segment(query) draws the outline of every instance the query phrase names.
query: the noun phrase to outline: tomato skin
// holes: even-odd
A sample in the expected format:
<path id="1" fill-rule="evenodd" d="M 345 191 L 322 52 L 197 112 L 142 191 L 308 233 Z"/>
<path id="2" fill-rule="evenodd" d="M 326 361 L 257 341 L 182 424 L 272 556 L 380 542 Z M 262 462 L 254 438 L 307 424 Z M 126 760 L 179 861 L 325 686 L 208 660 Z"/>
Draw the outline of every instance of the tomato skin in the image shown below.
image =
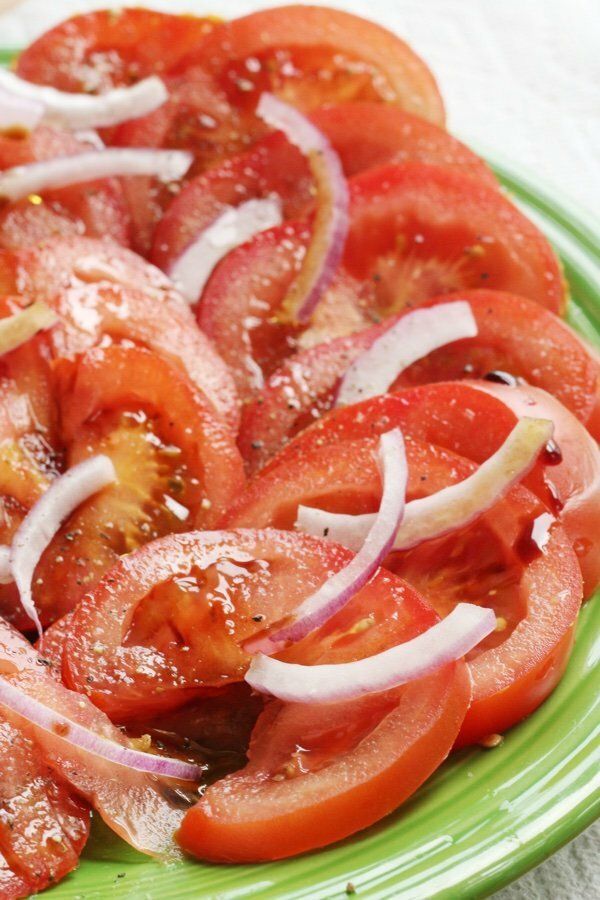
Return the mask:
<path id="1" fill-rule="evenodd" d="M 242 462 L 229 431 L 202 403 L 185 377 L 159 357 L 141 348 L 114 345 L 89 351 L 72 364 L 66 363 L 57 369 L 56 390 L 61 413 L 62 434 L 69 467 L 102 451 L 112 457 L 117 473 L 117 482 L 90 498 L 70 516 L 47 547 L 34 573 L 34 599 L 43 622 L 50 622 L 70 611 L 81 597 L 121 555 L 163 533 L 211 526 L 239 493 L 244 483 Z"/>
<path id="2" fill-rule="evenodd" d="M 52 332 L 50 339 L 54 357 L 68 358 L 99 343 L 108 336 L 116 340 L 129 340 L 147 347 L 184 369 L 218 414 L 236 431 L 239 423 L 239 402 L 231 376 L 212 344 L 194 324 L 193 314 L 162 272 L 139 258 L 136 254 L 109 241 L 100 241 L 87 238 L 50 239 L 36 246 L 12 251 L 0 251 L 0 292 L 5 293 L 21 293 L 23 297 L 41 299 L 56 310 L 62 321 Z M 92 263 L 92 271 L 85 272 L 83 263 Z"/>
<path id="3" fill-rule="evenodd" d="M 381 26 L 357 16 L 338 10 L 307 5 L 290 5 L 275 9 L 261 10 L 219 25 L 181 65 L 183 71 L 187 65 L 204 65 L 228 90 L 231 102 L 253 108 L 261 91 L 269 90 L 301 108 L 310 109 L 329 101 L 370 99 L 396 104 L 410 112 L 441 125 L 445 122 L 443 103 L 433 76 L 426 66 L 404 42 Z M 357 77 L 347 72 L 349 66 L 335 62 L 334 54 L 363 66 Z M 333 72 L 333 88 L 329 91 L 322 70 Z M 294 65 L 292 77 L 287 77 L 284 60 Z M 248 59 L 258 60 L 259 66 L 245 64 Z"/>
<path id="4" fill-rule="evenodd" d="M 95 238 L 107 237 L 127 247 L 130 242 L 130 217 L 119 180 L 115 178 L 107 178 L 43 192 L 41 204 L 34 204 L 28 199 L 9 204 L 0 210 L 0 247 L 16 249 L 51 237 L 86 234 Z M 70 133 L 44 126 L 40 126 L 24 137 L 12 137 L 0 133 L 0 170 L 49 160 L 59 156 L 75 156 L 91 148 L 87 144 Z"/>
<path id="5" fill-rule="evenodd" d="M 556 396 L 583 424 L 589 424 L 597 407 L 600 388 L 600 366 L 592 350 L 562 321 L 549 311 L 526 299 L 502 292 L 479 290 L 447 295 L 424 302 L 425 307 L 461 300 L 469 302 L 478 327 L 478 337 L 451 343 L 409 367 L 389 388 L 389 392 L 407 386 L 465 378 L 478 378 L 493 370 L 501 370 L 543 388 Z M 291 439 L 332 407 L 339 379 L 353 360 L 384 332 L 402 318 L 405 312 L 367 330 L 318 345 L 290 356 L 271 376 L 254 401 L 244 406 L 238 442 L 250 473 L 256 472 Z"/>
<path id="6" fill-rule="evenodd" d="M 63 91 L 102 92 L 110 88 L 134 83 L 152 74 L 166 73 L 214 27 L 211 20 L 189 16 L 171 15 L 145 9 L 130 8 L 117 10 L 103 10 L 87 13 L 69 18 L 43 34 L 20 54 L 17 64 L 17 71 L 20 76 L 34 82 L 51 85 Z"/>
<path id="7" fill-rule="evenodd" d="M 425 596 L 442 616 L 448 613 L 459 599 L 491 606 L 507 623 L 504 630 L 489 636 L 469 659 L 474 684 L 473 706 L 465 718 L 464 742 L 478 739 L 493 731 L 500 731 L 524 717 L 544 699 L 558 681 L 571 645 L 569 640 L 581 602 L 582 584 L 578 560 L 560 523 L 550 526 L 544 552 L 530 559 L 521 555 L 529 526 L 540 516 L 547 515 L 547 508 L 530 492 L 518 485 L 469 527 L 403 552 L 392 552 L 385 566 L 403 577 Z M 346 412 L 347 440 L 305 447 L 302 452 L 256 476 L 225 518 L 224 527 L 264 527 L 293 528 L 299 504 L 353 514 L 376 511 L 380 502 L 381 484 L 375 460 L 376 440 L 375 416 L 356 419 L 356 408 L 347 407 Z M 476 469 L 475 464 L 432 444 L 423 444 L 405 434 L 409 469 L 408 500 L 431 494 L 467 477 Z M 379 430 L 387 431 L 397 423 L 389 414 L 383 413 Z M 402 408 L 401 397 L 377 398 L 392 401 Z M 348 409 L 357 423 L 354 431 Z M 510 705 L 503 702 L 505 694 L 511 697 Z"/>

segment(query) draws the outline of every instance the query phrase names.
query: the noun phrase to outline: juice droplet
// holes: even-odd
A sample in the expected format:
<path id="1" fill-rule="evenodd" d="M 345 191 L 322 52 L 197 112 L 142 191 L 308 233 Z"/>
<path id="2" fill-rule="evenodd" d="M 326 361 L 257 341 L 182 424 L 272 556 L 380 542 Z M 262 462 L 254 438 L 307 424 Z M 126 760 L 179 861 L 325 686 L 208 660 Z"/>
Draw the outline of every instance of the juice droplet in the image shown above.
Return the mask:
<path id="1" fill-rule="evenodd" d="M 555 520 L 551 513 L 542 513 L 531 522 L 527 522 L 516 542 L 514 547 L 515 551 L 519 556 L 522 562 L 526 565 L 534 561 L 543 552 L 550 538 L 550 529 Z"/>
<path id="2" fill-rule="evenodd" d="M 561 463 L 563 459 L 563 454 L 558 444 L 551 438 L 547 443 L 541 455 L 542 461 L 547 465 L 557 465 Z"/>

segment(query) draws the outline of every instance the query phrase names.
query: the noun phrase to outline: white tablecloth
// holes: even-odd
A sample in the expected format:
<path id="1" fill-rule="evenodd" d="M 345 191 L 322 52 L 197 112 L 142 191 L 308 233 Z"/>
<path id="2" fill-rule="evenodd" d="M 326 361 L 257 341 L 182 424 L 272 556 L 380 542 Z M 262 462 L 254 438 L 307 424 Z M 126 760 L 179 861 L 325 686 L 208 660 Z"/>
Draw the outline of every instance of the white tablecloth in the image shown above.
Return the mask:
<path id="1" fill-rule="evenodd" d="M 582 207 L 582 215 L 600 211 L 600 5 L 598 0 L 345 0 L 328 4 L 375 18 L 407 39 L 429 64 L 439 80 L 447 105 L 450 129 L 466 141 L 493 152 L 554 187 Z M 600 824 L 596 825 L 538 868 L 498 894 L 496 900 L 598 900 L 600 896 Z M 0 42 L 1 46 L 22 46 L 55 22 L 81 10 L 118 5 L 109 0 L 0 0 Z M 263 0 L 135 0 L 129 5 L 146 5 L 170 11 L 213 12 L 228 18 L 259 7 L 281 5 Z"/>

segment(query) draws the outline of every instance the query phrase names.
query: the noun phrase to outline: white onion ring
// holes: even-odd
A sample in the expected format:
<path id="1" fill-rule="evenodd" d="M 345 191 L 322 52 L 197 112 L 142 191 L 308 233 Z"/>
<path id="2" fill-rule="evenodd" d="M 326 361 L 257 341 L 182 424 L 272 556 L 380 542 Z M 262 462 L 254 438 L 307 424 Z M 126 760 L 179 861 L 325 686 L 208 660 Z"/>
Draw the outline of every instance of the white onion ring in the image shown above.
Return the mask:
<path id="1" fill-rule="evenodd" d="M 10 565 L 13 578 L 18 588 L 23 609 L 32 620 L 41 636 L 42 628 L 32 595 L 32 580 L 35 569 L 44 551 L 58 530 L 62 522 L 84 501 L 117 478 L 113 463 L 107 455 L 97 455 L 77 464 L 55 480 L 28 513 L 14 535 L 10 551 Z"/>
<path id="2" fill-rule="evenodd" d="M 158 776 L 193 781 L 200 780 L 202 768 L 193 764 L 148 753 L 123 745 L 102 736 L 67 717 L 58 713 L 7 679 L 0 676 L 0 704 L 28 722 L 50 733 L 55 737 L 109 762 L 118 764 L 128 768 Z"/>
<path id="3" fill-rule="evenodd" d="M 175 181 L 183 177 L 192 163 L 192 154 L 185 151 L 138 148 L 108 148 L 103 150 L 92 150 L 8 169 L 0 174 L 0 199 L 14 202 L 33 194 L 38 194 L 48 189 L 54 189 L 114 176 L 155 176 L 164 181 Z"/>
<path id="4" fill-rule="evenodd" d="M 383 491 L 379 510 L 371 524 L 358 553 L 349 564 L 335 574 L 302 603 L 294 613 L 292 622 L 285 622 L 267 635 L 260 635 L 246 642 L 245 649 L 273 653 L 289 643 L 298 641 L 325 622 L 344 606 L 370 579 L 390 550 L 403 515 L 407 478 L 407 469 L 403 438 L 398 428 L 380 436 L 378 455 L 381 468 Z"/>
<path id="5" fill-rule="evenodd" d="M 385 393 L 401 373 L 413 363 L 437 349 L 455 341 L 477 336 L 478 328 L 469 303 L 465 301 L 455 301 L 424 309 L 417 309 L 404 316 L 376 339 L 372 345 L 353 360 L 341 380 L 335 403 L 336 407 L 348 405 Z"/>
<path id="6" fill-rule="evenodd" d="M 35 84 L 20 78 L 15 73 L 0 68 L 0 87 L 22 103 L 30 102 L 41 105 L 43 119 L 69 129 L 81 129 L 112 126 L 147 114 L 161 106 L 168 98 L 168 91 L 160 78 L 154 75 L 144 79 L 129 87 L 118 87 L 99 95 L 63 92 L 49 86 Z"/>
<path id="7" fill-rule="evenodd" d="M 349 193 L 340 160 L 323 133 L 318 130 L 309 119 L 292 106 L 278 99 L 269 93 L 262 93 L 255 113 L 273 128 L 282 131 L 290 142 L 306 156 L 316 184 L 319 203 L 313 227 L 313 236 L 303 261 L 301 270 L 281 304 L 281 319 L 289 318 L 302 324 L 307 322 L 324 292 L 328 288 L 341 260 L 349 225 Z"/>
<path id="8" fill-rule="evenodd" d="M 44 303 L 39 300 L 10 316 L 0 318 L 0 355 L 3 355 L 15 349 L 28 341 L 41 331 L 49 329 L 60 320 L 57 314 Z"/>
<path id="9" fill-rule="evenodd" d="M 168 274 L 184 298 L 191 304 L 198 301 L 213 269 L 229 252 L 247 241 L 257 233 L 281 224 L 281 203 L 277 198 L 250 199 L 236 207 L 227 206 L 211 225 L 204 229 L 200 234 L 183 252 L 169 269 Z"/>
<path id="10" fill-rule="evenodd" d="M 0 84 L 0 132 L 15 129 L 21 129 L 27 132 L 32 131 L 40 122 L 44 113 L 44 105 L 34 99 L 20 98 L 7 91 Z"/>
<path id="11" fill-rule="evenodd" d="M 424 541 L 440 537 L 470 523 L 501 499 L 513 485 L 522 479 L 533 466 L 539 454 L 553 434 L 553 423 L 544 419 L 523 418 L 519 420 L 500 448 L 469 477 L 436 493 L 407 503 L 404 516 L 393 543 L 393 550 L 406 550 Z M 296 527 L 301 531 L 339 543 L 355 551 L 360 548 L 375 518 L 375 514 L 352 515 L 331 513 L 311 507 L 299 506 Z"/>
<path id="12" fill-rule="evenodd" d="M 495 629 L 497 619 L 494 610 L 460 602 L 446 618 L 415 638 L 370 657 L 348 663 L 307 666 L 288 663 L 260 654 L 253 659 L 245 678 L 253 689 L 291 703 L 333 703 L 391 689 L 433 673 L 443 665 L 461 658 Z"/>

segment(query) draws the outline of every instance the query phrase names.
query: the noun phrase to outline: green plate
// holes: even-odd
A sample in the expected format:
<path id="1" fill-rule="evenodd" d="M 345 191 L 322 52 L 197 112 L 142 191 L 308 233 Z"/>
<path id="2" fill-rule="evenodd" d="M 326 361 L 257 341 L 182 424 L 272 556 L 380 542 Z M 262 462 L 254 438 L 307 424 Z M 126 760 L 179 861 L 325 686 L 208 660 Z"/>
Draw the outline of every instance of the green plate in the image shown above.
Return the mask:
<path id="1" fill-rule="evenodd" d="M 575 647 L 566 675 L 550 699 L 529 719 L 509 732 L 500 747 L 487 751 L 478 749 L 456 753 L 397 813 L 352 839 L 297 859 L 253 866 L 211 866 L 193 862 L 164 866 L 135 853 L 97 821 L 78 870 L 49 893 L 53 900 L 103 900 L 108 896 L 132 900 L 179 900 L 206 897 L 232 900 L 245 897 L 314 900 L 345 897 L 348 881 L 362 898 L 442 898 L 467 900 L 488 895 L 535 866 L 600 816 L 600 594 L 581 613 Z M 540 225 L 559 251 L 572 292 L 568 319 L 583 335 L 600 344 L 600 230 L 580 221 L 574 209 L 501 164 L 495 170 L 517 203 Z M 8 61 L 9 53 L 0 54 L 0 61 Z"/>

